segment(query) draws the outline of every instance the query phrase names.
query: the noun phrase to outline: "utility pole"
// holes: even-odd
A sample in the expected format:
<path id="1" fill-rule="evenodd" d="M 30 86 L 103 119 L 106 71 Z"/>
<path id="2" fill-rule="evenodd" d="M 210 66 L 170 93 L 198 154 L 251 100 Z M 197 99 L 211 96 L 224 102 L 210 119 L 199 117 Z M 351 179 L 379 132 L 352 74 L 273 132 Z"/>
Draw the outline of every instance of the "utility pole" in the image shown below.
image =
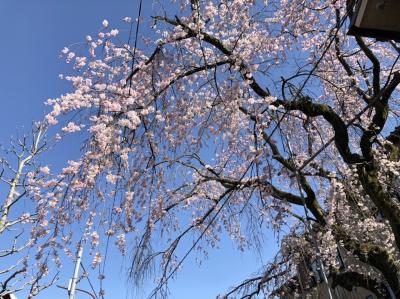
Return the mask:
<path id="1" fill-rule="evenodd" d="M 81 261 L 82 256 L 83 252 L 83 247 L 81 242 L 79 242 L 78 247 L 74 272 L 72 279 L 70 280 L 68 289 L 69 299 L 75 299 L 75 296 L 76 286 L 78 278 Z"/>

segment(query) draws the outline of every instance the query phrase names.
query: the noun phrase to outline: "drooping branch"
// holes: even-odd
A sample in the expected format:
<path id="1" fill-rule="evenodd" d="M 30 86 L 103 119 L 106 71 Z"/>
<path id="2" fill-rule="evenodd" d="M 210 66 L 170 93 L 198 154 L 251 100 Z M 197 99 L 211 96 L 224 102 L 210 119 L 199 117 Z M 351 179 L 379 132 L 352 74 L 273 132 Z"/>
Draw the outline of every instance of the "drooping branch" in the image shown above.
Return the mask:
<path id="1" fill-rule="evenodd" d="M 261 291 L 272 281 L 279 279 L 283 277 L 290 272 L 290 268 L 286 265 L 289 261 L 290 257 L 288 256 L 282 257 L 282 259 L 278 261 L 276 256 L 273 263 L 267 265 L 261 274 L 250 278 L 246 279 L 239 284 L 232 288 L 231 290 L 221 297 L 221 299 L 239 298 L 244 299 L 250 299 L 260 294 Z M 240 293 L 243 296 L 238 297 Z"/>

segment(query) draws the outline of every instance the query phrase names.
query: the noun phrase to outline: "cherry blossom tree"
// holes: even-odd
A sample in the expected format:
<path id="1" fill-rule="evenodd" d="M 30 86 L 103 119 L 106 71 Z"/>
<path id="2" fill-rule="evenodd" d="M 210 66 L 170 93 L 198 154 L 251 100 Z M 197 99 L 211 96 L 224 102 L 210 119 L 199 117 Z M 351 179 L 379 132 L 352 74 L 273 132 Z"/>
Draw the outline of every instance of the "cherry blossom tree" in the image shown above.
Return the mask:
<path id="1" fill-rule="evenodd" d="M 37 187 L 33 181 L 46 179 L 49 174 L 49 168 L 40 164 L 40 157 L 48 148 L 46 137 L 47 128 L 43 124 L 35 123 L 29 135 L 25 134 L 12 139 L 11 146 L 6 146 L 2 149 L 4 155 L 1 159 L 1 179 L 3 194 L 3 201 L 1 205 L 0 216 L 0 297 L 25 289 L 27 290 L 28 298 L 33 298 L 41 291 L 52 285 L 57 280 L 57 274 L 48 278 L 48 270 L 49 260 L 57 258 L 57 253 L 54 249 L 41 253 L 34 250 L 41 246 L 45 247 L 49 244 L 49 240 L 43 237 L 47 235 L 45 215 L 46 213 L 45 204 L 41 198 L 35 198 L 30 196 L 32 189 Z M 33 234 L 34 230 L 38 234 Z"/>
<path id="2" fill-rule="evenodd" d="M 138 283 L 155 264 L 158 271 L 153 296 L 166 295 L 167 285 L 193 251 L 206 255 L 208 248 L 217 246 L 222 234 L 228 234 L 243 251 L 260 245 L 261 236 L 270 228 L 277 233 L 281 248 L 275 259 L 261 269 L 258 275 L 227 291 L 225 298 L 281 295 L 297 274 L 299 264 L 307 257 L 317 258 L 318 264 L 332 280 L 332 287 L 339 285 L 347 289 L 362 286 L 382 297 L 391 293 L 400 298 L 399 265 L 400 234 L 399 175 L 399 129 L 395 130 L 399 108 L 399 50 L 396 43 L 346 36 L 346 28 L 353 13 L 354 1 L 275 0 L 271 1 L 245 0 L 195 1 L 170 1 L 175 8 L 160 9 L 160 13 L 152 18 L 151 34 L 139 37 L 141 47 L 134 47 L 124 38 L 123 29 L 117 30 L 106 19 L 98 36 L 87 36 L 85 44 L 86 53 L 81 53 L 83 47 L 62 49 L 67 62 L 74 65 L 75 73 L 63 77 L 72 83 L 72 91 L 47 102 L 53 108 L 46 118 L 49 125 L 58 126 L 66 134 L 80 134 L 85 138 L 80 159 L 72 161 L 55 177 L 33 190 L 38 198 L 46 199 L 51 207 L 43 217 L 41 227 L 50 230 L 55 238 L 51 246 L 74 249 L 77 242 L 88 247 L 93 257 L 92 267 L 101 267 L 107 258 L 108 245 L 115 242 L 122 255 L 133 257 L 129 275 Z M 338 248 L 354 259 L 341 270 L 336 259 Z M 293 282 L 292 293 L 305 291 Z M 126 17 L 127 29 L 136 22 Z M 81 227 L 81 235 L 75 234 L 77 225 Z"/>

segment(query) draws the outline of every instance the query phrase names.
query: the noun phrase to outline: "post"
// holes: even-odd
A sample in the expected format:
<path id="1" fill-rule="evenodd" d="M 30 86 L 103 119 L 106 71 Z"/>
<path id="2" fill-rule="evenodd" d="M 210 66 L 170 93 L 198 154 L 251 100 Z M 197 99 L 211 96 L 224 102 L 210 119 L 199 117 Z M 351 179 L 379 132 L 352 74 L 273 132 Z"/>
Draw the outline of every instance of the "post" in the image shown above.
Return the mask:
<path id="1" fill-rule="evenodd" d="M 79 272 L 81 261 L 82 256 L 83 252 L 83 247 L 80 241 L 78 245 L 78 250 L 76 260 L 74 272 L 73 277 L 70 282 L 68 290 L 69 292 L 69 299 L 75 299 L 76 284 L 78 279 Z"/>

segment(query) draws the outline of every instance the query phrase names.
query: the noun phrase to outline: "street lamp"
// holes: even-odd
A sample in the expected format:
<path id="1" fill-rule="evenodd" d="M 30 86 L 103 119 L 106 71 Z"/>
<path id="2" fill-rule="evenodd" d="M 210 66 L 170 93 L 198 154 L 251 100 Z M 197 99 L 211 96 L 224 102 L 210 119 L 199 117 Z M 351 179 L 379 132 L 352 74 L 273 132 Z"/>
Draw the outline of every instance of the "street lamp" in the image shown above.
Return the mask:
<path id="1" fill-rule="evenodd" d="M 354 14 L 352 18 L 348 34 L 358 36 L 362 36 L 375 38 L 379 40 L 391 40 L 400 41 L 400 0 L 358 0 Z"/>

